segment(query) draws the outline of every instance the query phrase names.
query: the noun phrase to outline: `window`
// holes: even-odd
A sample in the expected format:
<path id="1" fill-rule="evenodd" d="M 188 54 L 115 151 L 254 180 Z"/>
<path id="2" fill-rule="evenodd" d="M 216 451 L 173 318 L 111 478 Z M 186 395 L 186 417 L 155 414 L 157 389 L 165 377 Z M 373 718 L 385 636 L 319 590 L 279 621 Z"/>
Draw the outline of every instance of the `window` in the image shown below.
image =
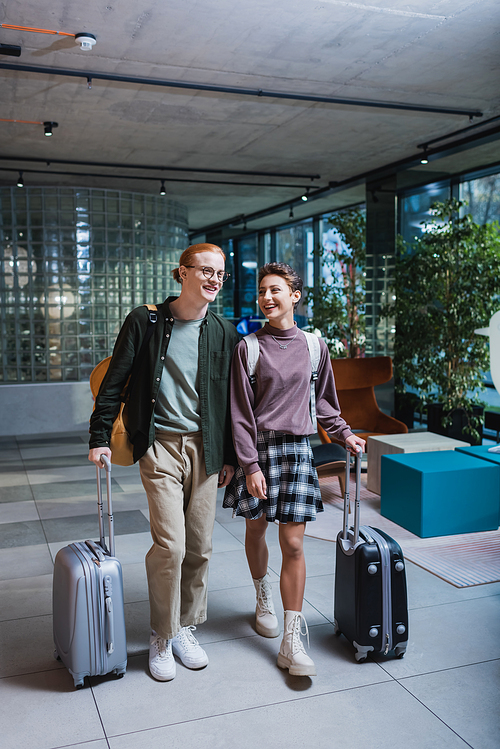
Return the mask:
<path id="1" fill-rule="evenodd" d="M 235 285 L 235 316 L 239 318 L 258 314 L 257 295 L 258 255 L 258 238 L 257 234 L 253 234 L 244 237 L 238 240 L 238 258 L 237 281 Z"/>
<path id="2" fill-rule="evenodd" d="M 460 198 L 468 203 L 465 210 L 472 215 L 473 219 L 476 223 L 483 224 L 489 223 L 495 221 L 500 221 L 500 174 L 498 173 L 463 182 L 460 186 Z"/>
<path id="3" fill-rule="evenodd" d="M 163 197 L 106 190 L 69 188 L 15 188 L 0 188 L 0 319 L 1 341 L 0 382 L 37 382 L 74 381 L 86 379 L 97 362 L 111 353 L 116 336 L 125 317 L 133 307 L 146 303 L 160 302 L 170 293 L 178 293 L 178 287 L 170 275 L 187 243 L 187 215 L 183 206 Z"/>
<path id="4" fill-rule="evenodd" d="M 313 255 L 314 243 L 314 237 L 312 220 L 277 229 L 276 235 L 276 261 L 289 264 L 301 277 L 305 286 L 314 286 L 314 259 Z M 306 326 L 309 316 L 307 306 L 304 305 L 304 295 L 296 310 L 295 318 L 300 327 Z"/>
<path id="5" fill-rule="evenodd" d="M 430 211 L 432 203 L 444 201 L 451 197 L 451 189 L 449 184 L 444 185 L 440 184 L 430 184 L 414 193 L 401 197 L 400 222 L 400 233 L 406 242 L 411 243 L 414 239 L 422 234 L 424 230 L 422 223 L 430 218 Z"/>

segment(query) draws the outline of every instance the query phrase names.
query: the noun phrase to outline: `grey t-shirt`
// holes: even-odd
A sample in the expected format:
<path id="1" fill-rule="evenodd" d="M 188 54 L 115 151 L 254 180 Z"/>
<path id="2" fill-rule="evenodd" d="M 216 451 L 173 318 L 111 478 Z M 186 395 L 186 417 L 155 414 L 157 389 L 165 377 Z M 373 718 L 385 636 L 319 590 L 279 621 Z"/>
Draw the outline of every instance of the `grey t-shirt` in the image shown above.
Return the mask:
<path id="1" fill-rule="evenodd" d="M 166 354 L 160 387 L 155 408 L 155 427 L 160 430 L 176 433 L 189 433 L 201 431 L 201 421 L 199 401 L 199 375 L 198 371 L 199 357 L 199 339 L 200 329 L 203 319 L 190 321 L 175 320 L 172 329 L 170 342 Z"/>

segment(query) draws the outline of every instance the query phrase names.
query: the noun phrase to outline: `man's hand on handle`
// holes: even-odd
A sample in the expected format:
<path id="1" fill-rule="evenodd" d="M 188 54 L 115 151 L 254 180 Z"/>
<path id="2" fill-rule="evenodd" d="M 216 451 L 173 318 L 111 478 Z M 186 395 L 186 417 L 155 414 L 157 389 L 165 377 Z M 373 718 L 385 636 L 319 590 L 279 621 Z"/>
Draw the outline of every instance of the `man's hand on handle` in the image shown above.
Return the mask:
<path id="1" fill-rule="evenodd" d="M 100 455 L 106 455 L 111 462 L 111 449 L 107 447 L 96 447 L 98 448 L 93 448 L 89 450 L 88 459 L 100 468 L 103 468 L 104 466 L 100 459 Z"/>

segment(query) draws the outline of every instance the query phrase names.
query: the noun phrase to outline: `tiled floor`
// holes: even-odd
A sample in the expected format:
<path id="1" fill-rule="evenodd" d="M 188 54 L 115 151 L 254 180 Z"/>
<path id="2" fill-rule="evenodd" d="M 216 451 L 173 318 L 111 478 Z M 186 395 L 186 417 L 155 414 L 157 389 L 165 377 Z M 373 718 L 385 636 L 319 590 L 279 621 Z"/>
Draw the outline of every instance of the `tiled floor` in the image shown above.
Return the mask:
<path id="1" fill-rule="evenodd" d="M 144 555 L 150 545 L 146 503 L 137 468 L 113 468 L 114 503 L 117 553 L 123 563 L 129 662 L 124 679 L 96 678 L 77 692 L 65 667 L 53 659 L 51 603 L 52 563 L 57 550 L 69 542 L 96 536 L 94 468 L 86 460 L 86 436 L 70 434 L 0 443 L 0 640 L 1 644 L 0 695 L 2 747 L 41 749 L 75 746 L 93 749 L 152 749 L 196 747 L 203 749 L 305 748 L 457 748 L 494 749 L 499 746 L 500 583 L 459 590 L 408 562 L 410 645 L 404 660 L 377 657 L 357 665 L 350 644 L 332 633 L 332 589 L 334 574 L 334 543 L 306 537 L 307 580 L 304 610 L 310 629 L 310 650 L 319 675 L 311 679 L 292 677 L 274 665 L 280 639 L 263 639 L 252 630 L 254 592 L 243 549 L 244 525 L 222 509 L 218 510 L 210 575 L 209 620 L 196 631 L 210 658 L 209 667 L 196 673 L 178 664 L 176 680 L 166 684 L 153 681 L 147 670 L 148 610 Z M 276 602 L 280 559 L 275 525 L 268 531 Z"/>

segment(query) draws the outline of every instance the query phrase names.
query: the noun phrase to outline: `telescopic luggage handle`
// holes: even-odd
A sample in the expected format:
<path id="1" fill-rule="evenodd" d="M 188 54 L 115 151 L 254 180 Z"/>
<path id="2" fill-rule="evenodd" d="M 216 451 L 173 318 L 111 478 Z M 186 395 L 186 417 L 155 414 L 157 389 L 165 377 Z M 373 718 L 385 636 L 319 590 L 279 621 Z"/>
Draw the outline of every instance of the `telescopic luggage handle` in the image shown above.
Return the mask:
<path id="1" fill-rule="evenodd" d="M 108 457 L 104 454 L 100 456 L 100 460 L 106 472 L 107 501 L 108 511 L 108 524 L 109 546 L 109 552 L 111 556 L 115 556 L 115 546 L 114 529 L 112 508 L 111 485 L 111 463 Z M 103 510 L 100 467 L 96 465 L 97 483 L 97 497 L 100 541 L 101 547 L 106 550 L 104 531 Z"/>
<path id="2" fill-rule="evenodd" d="M 356 475 L 354 516 L 353 539 L 352 546 L 356 545 L 359 539 L 360 494 L 361 472 L 361 457 L 363 453 L 362 448 L 358 447 L 355 458 Z M 347 543 L 349 534 L 349 510 L 350 500 L 349 496 L 350 490 L 350 478 L 351 456 L 350 450 L 346 446 L 346 473 L 344 503 L 343 530 L 342 538 Z"/>

